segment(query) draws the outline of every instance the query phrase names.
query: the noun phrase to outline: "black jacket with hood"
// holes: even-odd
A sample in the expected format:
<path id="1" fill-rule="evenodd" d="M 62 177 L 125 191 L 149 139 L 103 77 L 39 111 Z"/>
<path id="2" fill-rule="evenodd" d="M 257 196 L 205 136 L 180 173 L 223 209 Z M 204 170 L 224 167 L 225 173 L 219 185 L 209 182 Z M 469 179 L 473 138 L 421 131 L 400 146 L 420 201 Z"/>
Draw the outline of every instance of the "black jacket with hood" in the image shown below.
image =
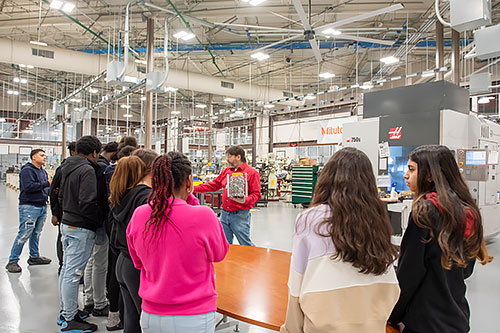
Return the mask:
<path id="1" fill-rule="evenodd" d="M 86 158 L 82 156 L 76 155 L 68 158 L 61 168 L 61 184 L 59 197 L 59 201 L 63 211 L 62 223 L 70 226 L 79 227 L 95 231 L 98 227 L 102 226 L 102 213 L 98 203 L 97 182 L 96 175 L 93 164 Z"/>
<path id="2" fill-rule="evenodd" d="M 129 253 L 126 236 L 126 230 L 133 214 L 136 208 L 147 203 L 147 199 L 152 190 L 151 188 L 146 185 L 141 184 L 136 186 L 127 192 L 120 201 L 120 205 L 114 206 L 110 204 L 111 212 L 110 216 L 112 223 L 112 228 L 110 240 L 113 250 L 118 251 L 130 259 L 131 258 Z"/>

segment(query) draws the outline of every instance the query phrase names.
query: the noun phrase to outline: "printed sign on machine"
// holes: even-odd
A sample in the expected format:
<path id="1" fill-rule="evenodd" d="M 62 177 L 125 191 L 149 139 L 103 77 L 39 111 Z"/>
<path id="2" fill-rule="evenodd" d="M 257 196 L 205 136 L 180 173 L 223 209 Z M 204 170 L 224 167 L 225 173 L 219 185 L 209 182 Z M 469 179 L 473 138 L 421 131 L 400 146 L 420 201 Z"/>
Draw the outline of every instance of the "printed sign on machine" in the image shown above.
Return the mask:
<path id="1" fill-rule="evenodd" d="M 344 123 L 353 122 L 357 121 L 357 117 L 350 117 L 335 119 L 331 119 L 327 121 L 320 122 L 318 131 L 317 142 L 319 144 L 338 144 L 342 142 L 342 137 L 343 125 Z"/>

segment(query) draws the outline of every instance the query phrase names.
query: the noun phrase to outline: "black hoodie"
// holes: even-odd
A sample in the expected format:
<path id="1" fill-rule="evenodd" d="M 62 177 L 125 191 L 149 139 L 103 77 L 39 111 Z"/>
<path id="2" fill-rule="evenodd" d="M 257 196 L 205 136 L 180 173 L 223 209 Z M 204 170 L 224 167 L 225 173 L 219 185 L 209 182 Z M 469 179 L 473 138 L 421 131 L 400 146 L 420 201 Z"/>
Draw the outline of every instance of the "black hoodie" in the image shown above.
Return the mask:
<path id="1" fill-rule="evenodd" d="M 61 168 L 62 178 L 59 199 L 63 212 L 62 223 L 71 226 L 84 228 L 94 231 L 102 225 L 102 214 L 98 203 L 96 174 L 92 163 L 87 158 L 77 155 L 67 158 Z"/>
<path id="2" fill-rule="evenodd" d="M 127 192 L 120 201 L 120 205 L 116 206 L 110 205 L 112 218 L 112 229 L 110 239 L 112 247 L 125 255 L 126 257 L 131 258 L 129 252 L 126 237 L 126 230 L 130 220 L 136 208 L 147 203 L 147 199 L 152 190 L 151 188 L 146 185 L 141 184 L 136 186 Z"/>

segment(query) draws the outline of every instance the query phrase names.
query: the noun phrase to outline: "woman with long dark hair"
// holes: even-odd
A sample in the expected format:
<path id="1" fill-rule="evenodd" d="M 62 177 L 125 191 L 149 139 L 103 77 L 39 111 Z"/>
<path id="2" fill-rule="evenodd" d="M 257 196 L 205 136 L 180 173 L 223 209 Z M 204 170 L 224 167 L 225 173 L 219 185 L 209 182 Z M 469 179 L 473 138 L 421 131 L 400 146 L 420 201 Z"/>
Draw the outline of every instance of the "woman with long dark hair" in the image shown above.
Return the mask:
<path id="1" fill-rule="evenodd" d="M 311 207 L 297 216 L 289 280 L 289 301 L 286 321 L 280 332 L 351 333 L 365 332 L 376 333 L 385 332 L 387 319 L 399 295 L 399 290 L 393 264 L 397 254 L 396 249 L 391 243 L 391 226 L 385 206 L 378 196 L 374 174 L 368 157 L 362 152 L 353 148 L 344 148 L 333 155 L 321 172 L 315 190 Z"/>
<path id="2" fill-rule="evenodd" d="M 398 327 L 406 333 L 418 332 L 427 333 L 464 333 L 469 331 L 469 307 L 465 296 L 466 290 L 465 281 L 472 273 L 476 258 L 484 264 L 491 261 L 484 246 L 482 221 L 479 209 L 462 177 L 452 152 L 446 146 L 429 145 L 416 148 L 409 156 L 408 169 L 405 178 L 410 189 L 416 196 L 413 202 L 409 222 L 402 241 L 397 274 L 401 289 L 400 298 L 389 319 L 393 326 Z"/>
<path id="3" fill-rule="evenodd" d="M 129 251 L 136 268 L 141 271 L 139 293 L 142 299 L 141 327 L 144 333 L 159 333 L 166 332 L 193 333 L 214 332 L 215 328 L 216 294 L 213 262 L 218 262 L 224 259 L 229 247 L 221 225 L 215 214 L 209 207 L 189 204 L 188 200 L 192 196 L 193 184 L 190 162 L 182 153 L 171 152 L 158 158 L 153 165 L 152 178 L 152 191 L 147 204 L 136 209 L 127 229 L 127 238 Z"/>
<path id="4" fill-rule="evenodd" d="M 128 250 L 126 235 L 126 229 L 136 208 L 146 203 L 151 191 L 151 173 L 153 164 L 158 155 L 155 151 L 148 149 L 138 149 L 133 152 L 131 156 L 120 158 L 110 183 L 110 190 L 111 194 L 109 198 L 112 217 L 112 229 L 110 239 L 112 247 L 119 252 L 116 263 L 116 277 L 119 284 L 124 307 L 123 328 L 125 333 L 141 333 L 140 322 L 141 300 L 138 294 L 139 287 L 140 273 L 134 266 Z"/>

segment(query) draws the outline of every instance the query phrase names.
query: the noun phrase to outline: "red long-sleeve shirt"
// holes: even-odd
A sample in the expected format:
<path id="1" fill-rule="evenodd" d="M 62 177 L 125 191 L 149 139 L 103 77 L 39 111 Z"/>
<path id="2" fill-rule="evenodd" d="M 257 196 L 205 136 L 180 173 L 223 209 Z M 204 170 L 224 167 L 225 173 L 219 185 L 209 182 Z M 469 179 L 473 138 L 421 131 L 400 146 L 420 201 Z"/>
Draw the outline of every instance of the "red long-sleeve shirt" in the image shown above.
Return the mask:
<path id="1" fill-rule="evenodd" d="M 223 170 L 221 174 L 214 180 L 194 187 L 194 191 L 200 193 L 217 191 L 223 188 L 222 201 L 222 208 L 227 211 L 248 210 L 254 207 L 256 202 L 261 198 L 261 194 L 260 173 L 246 163 L 244 163 L 237 169 L 229 167 Z M 231 173 L 240 172 L 247 175 L 248 189 L 248 195 L 245 199 L 245 203 L 241 204 L 228 197 L 226 185 L 227 185 L 227 174 L 231 177 Z"/>

